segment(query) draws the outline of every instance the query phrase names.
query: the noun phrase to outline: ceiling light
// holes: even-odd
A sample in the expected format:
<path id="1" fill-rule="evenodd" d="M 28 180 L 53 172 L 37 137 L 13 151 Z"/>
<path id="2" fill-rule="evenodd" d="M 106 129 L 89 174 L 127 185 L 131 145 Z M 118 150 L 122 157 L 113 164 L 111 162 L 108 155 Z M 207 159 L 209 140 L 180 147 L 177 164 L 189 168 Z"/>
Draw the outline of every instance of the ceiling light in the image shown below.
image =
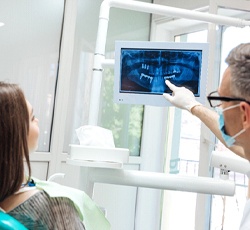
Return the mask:
<path id="1" fill-rule="evenodd" d="M 2 22 L 0 22 L 0 27 L 6 25 Z"/>

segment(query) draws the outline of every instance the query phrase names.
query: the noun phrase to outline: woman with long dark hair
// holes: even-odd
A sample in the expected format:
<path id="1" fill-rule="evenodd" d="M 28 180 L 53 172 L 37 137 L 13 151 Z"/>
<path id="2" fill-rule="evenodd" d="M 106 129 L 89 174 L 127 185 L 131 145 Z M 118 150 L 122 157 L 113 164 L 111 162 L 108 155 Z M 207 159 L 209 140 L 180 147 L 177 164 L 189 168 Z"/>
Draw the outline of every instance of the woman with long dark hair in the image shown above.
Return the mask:
<path id="1" fill-rule="evenodd" d="M 31 104 L 26 100 L 22 90 L 15 84 L 0 82 L 0 205 L 0 209 L 16 219 L 29 229 L 86 229 L 107 229 L 108 224 L 102 227 L 100 226 L 96 228 L 90 226 L 96 226 L 96 223 L 87 223 L 88 219 L 84 215 L 84 213 L 79 211 L 81 205 L 84 206 L 83 202 L 78 206 L 74 200 L 65 196 L 56 196 L 53 192 L 53 197 L 44 189 L 39 188 L 31 178 L 31 170 L 29 156 L 31 152 L 35 151 L 38 145 L 39 130 L 38 123 L 38 119 L 34 116 Z M 89 198 L 83 194 L 88 203 L 94 211 L 97 217 L 96 221 L 100 223 L 105 223 L 105 219 Z M 92 212 L 88 210 L 91 217 L 96 216 Z M 28 171 L 25 174 L 25 163 Z M 77 195 L 82 196 L 80 191 Z M 86 228 L 85 223 L 90 227 Z M 45 183 L 48 188 L 50 185 Z M 60 190 L 62 188 L 55 188 Z"/>

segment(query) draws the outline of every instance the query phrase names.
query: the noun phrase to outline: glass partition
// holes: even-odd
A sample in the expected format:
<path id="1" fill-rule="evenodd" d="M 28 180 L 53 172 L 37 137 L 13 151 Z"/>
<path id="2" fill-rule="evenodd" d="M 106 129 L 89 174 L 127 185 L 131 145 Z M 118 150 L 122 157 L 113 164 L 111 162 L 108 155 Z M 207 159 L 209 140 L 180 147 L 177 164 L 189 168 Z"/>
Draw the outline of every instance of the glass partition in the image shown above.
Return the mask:
<path id="1" fill-rule="evenodd" d="M 38 151 L 43 152 L 48 152 L 50 148 L 50 141 L 56 86 L 58 70 L 58 66 L 64 9 L 64 0 L 42 0 L 37 1 L 29 0 L 23 1 L 14 0 L 10 1 L 1 1 L 0 14 L 0 25 L 2 21 L 0 28 L 0 80 L 19 84 L 24 91 L 26 97 L 32 105 L 36 116 L 39 120 L 40 132 Z"/>

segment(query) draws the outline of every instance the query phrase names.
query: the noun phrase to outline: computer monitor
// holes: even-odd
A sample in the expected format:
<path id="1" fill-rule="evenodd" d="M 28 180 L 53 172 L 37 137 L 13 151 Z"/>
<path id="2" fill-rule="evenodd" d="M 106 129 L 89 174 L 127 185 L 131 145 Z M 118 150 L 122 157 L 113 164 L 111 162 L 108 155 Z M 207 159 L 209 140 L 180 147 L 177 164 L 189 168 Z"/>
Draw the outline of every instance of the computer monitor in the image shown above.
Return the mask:
<path id="1" fill-rule="evenodd" d="M 194 94 L 197 100 L 203 104 L 205 103 L 206 95 L 206 90 L 208 62 L 208 43 L 190 43 L 168 42 L 156 42 L 144 41 L 140 42 L 128 41 L 116 41 L 115 46 L 115 66 L 114 89 L 114 103 L 133 104 L 138 104 L 158 106 L 168 106 L 172 105 L 161 95 L 164 93 L 173 93 L 165 84 L 165 80 L 167 79 L 175 85 L 180 87 L 183 86 L 191 90 Z"/>

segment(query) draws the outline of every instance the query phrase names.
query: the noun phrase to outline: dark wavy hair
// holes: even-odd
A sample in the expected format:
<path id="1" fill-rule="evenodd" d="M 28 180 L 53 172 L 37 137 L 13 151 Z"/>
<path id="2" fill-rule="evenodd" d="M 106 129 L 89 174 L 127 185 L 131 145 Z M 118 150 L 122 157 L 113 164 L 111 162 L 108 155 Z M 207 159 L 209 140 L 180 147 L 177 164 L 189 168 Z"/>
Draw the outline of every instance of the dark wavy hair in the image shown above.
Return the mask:
<path id="1" fill-rule="evenodd" d="M 26 161 L 28 169 L 28 175 L 30 179 L 31 171 L 29 157 L 28 143 L 27 141 L 29 129 L 29 117 L 27 105 L 25 97 L 23 92 L 18 85 L 2 82 L 0 82 L 0 202 L 4 200 L 4 199 L 18 191 L 23 181 L 24 177 L 24 160 Z"/>

